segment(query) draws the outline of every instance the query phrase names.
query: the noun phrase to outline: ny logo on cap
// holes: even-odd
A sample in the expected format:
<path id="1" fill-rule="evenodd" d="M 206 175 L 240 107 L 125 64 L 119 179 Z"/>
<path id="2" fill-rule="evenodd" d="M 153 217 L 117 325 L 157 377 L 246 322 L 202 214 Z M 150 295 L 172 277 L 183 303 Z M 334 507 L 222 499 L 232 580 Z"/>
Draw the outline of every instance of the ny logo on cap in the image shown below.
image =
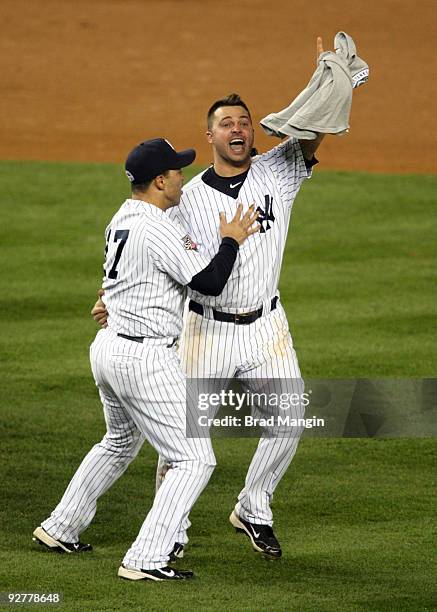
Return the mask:
<path id="1" fill-rule="evenodd" d="M 133 177 L 132 173 L 127 170 L 125 170 L 126 175 L 130 182 L 133 182 L 134 180 L 134 175 Z"/>
<path id="2" fill-rule="evenodd" d="M 175 150 L 172 144 L 166 139 L 164 139 L 167 144 L 174 150 Z"/>

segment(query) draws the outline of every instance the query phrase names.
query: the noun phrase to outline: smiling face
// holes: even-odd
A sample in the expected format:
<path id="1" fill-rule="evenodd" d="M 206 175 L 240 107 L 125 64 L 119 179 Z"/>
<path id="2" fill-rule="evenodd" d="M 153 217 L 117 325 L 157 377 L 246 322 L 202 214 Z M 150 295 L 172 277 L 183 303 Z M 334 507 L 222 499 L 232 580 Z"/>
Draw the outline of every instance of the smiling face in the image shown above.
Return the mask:
<path id="1" fill-rule="evenodd" d="M 224 176 L 242 172 L 250 166 L 251 160 L 251 152 L 254 140 L 254 131 L 250 117 L 246 109 L 241 106 L 221 106 L 213 114 L 207 134 L 207 140 L 213 146 L 214 160 L 214 164 L 216 171 Z"/>

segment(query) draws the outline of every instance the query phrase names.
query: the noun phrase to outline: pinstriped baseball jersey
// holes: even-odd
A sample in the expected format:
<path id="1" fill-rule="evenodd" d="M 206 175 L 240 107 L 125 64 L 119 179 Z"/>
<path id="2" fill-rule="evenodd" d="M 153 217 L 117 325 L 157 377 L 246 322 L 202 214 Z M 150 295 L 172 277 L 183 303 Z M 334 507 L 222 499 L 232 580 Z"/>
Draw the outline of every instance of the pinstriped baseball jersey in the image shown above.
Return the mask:
<path id="1" fill-rule="evenodd" d="M 221 295 L 217 297 L 205 296 L 190 290 L 189 295 L 197 302 L 226 312 L 251 311 L 268 302 L 277 292 L 281 266 L 287 235 L 292 205 L 303 180 L 311 175 L 306 167 L 298 139 L 289 139 L 266 153 L 254 158 L 247 174 L 235 178 L 231 185 L 240 188 L 231 196 L 205 183 L 205 173 L 198 174 L 185 186 L 180 206 L 171 212 L 172 217 L 176 216 L 198 244 L 199 252 L 209 260 L 217 252 L 219 245 L 219 211 L 225 211 L 227 218 L 233 217 L 238 202 L 243 203 L 245 211 L 253 202 L 260 213 L 258 220 L 262 227 L 260 232 L 251 236 L 241 247 L 231 275 Z"/>
<path id="2" fill-rule="evenodd" d="M 195 246 L 180 226 L 158 207 L 139 200 L 127 199 L 108 225 L 105 235 L 107 244 L 103 285 L 108 313 L 108 325 L 113 331 L 131 336 L 156 337 L 176 337 L 180 335 L 182 323 L 183 305 L 186 295 L 184 286 L 188 284 L 194 276 L 208 265 L 209 261 L 195 250 Z"/>

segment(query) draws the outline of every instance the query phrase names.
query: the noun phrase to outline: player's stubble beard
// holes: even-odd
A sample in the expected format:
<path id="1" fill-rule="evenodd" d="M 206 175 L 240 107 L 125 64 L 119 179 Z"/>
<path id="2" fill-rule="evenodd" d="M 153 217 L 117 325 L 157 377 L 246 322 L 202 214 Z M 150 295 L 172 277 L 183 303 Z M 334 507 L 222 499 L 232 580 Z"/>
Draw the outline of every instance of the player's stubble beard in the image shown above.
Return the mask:
<path id="1" fill-rule="evenodd" d="M 225 154 L 217 153 L 223 163 L 234 168 L 244 168 L 251 164 L 251 160 L 250 153 L 241 159 L 234 159 L 229 156 Z"/>

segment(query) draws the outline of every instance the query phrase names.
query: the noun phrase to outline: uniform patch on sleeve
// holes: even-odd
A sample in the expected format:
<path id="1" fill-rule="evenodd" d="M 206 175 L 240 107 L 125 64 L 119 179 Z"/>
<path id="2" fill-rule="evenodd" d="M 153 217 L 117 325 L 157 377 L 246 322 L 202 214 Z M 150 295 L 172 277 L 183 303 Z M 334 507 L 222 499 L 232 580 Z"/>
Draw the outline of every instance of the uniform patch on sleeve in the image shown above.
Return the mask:
<path id="1" fill-rule="evenodd" d="M 184 247 L 187 250 L 193 250 L 197 251 L 197 245 L 191 238 L 187 233 L 182 239 Z"/>

